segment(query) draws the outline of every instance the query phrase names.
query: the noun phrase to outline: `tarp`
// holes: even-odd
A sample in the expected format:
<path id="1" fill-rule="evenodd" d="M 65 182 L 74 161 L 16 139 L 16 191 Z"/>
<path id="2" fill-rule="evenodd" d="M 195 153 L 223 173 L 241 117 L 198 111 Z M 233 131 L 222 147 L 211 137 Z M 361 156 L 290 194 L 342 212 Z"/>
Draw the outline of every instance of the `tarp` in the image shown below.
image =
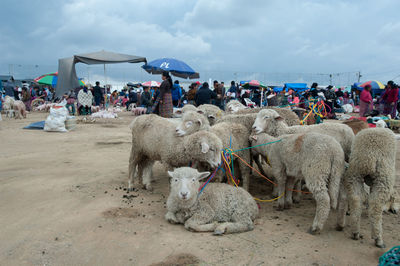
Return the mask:
<path id="1" fill-rule="evenodd" d="M 30 129 L 39 130 L 43 130 L 45 122 L 46 121 L 40 121 L 32 123 L 31 124 L 23 128 L 24 129 Z"/>
<path id="2" fill-rule="evenodd" d="M 56 89 L 55 96 L 58 97 L 62 96 L 63 94 L 71 89 L 74 89 L 80 86 L 79 81 L 77 77 L 75 66 L 76 63 L 83 63 L 91 65 L 94 64 L 104 64 L 127 63 L 132 63 L 147 62 L 146 58 L 137 56 L 116 53 L 102 50 L 104 51 L 94 52 L 92 53 L 75 55 L 71 57 L 67 58 L 59 59 L 58 74 L 58 80 Z"/>
<path id="3" fill-rule="evenodd" d="M 301 92 L 307 90 L 308 88 L 306 83 L 285 83 L 284 86 L 287 90 L 292 89 L 297 92 Z"/>

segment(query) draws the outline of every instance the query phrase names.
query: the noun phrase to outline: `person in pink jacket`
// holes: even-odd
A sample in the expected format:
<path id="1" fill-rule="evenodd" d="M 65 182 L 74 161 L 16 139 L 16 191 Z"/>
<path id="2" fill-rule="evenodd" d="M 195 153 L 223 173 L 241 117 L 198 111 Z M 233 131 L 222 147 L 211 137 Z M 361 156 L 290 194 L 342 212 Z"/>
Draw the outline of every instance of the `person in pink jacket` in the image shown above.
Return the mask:
<path id="1" fill-rule="evenodd" d="M 367 112 L 372 111 L 373 107 L 371 92 L 371 85 L 366 85 L 360 95 L 360 99 L 359 110 L 360 108 L 359 115 L 360 117 L 364 117 Z"/>

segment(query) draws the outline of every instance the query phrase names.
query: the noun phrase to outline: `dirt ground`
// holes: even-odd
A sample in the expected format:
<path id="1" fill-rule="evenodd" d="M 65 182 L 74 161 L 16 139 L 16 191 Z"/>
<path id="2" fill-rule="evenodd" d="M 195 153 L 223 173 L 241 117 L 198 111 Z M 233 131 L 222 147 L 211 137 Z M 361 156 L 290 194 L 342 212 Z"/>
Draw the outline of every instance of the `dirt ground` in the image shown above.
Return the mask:
<path id="1" fill-rule="evenodd" d="M 128 126 L 133 117 L 128 114 L 122 114 L 120 119 L 92 124 L 78 124 L 76 130 L 66 133 L 54 133 L 21 129 L 28 123 L 46 119 L 47 113 L 30 113 L 27 119 L 19 120 L 4 118 L 0 125 L 0 265 L 377 265 L 379 256 L 392 247 L 400 244 L 400 215 L 384 214 L 384 238 L 387 248 L 383 250 L 375 247 L 370 237 L 369 221 L 363 215 L 361 232 L 365 238 L 359 241 L 351 240 L 348 228 L 343 232 L 335 231 L 336 212 L 332 211 L 321 235 L 315 236 L 306 233 L 314 218 L 315 204 L 311 196 L 307 195 L 293 209 L 280 212 L 274 209 L 275 203 L 260 203 L 260 216 L 253 231 L 219 237 L 206 233 L 193 233 L 185 230 L 182 225 L 171 225 L 164 220 L 168 190 L 168 178 L 162 165 L 156 163 L 154 173 L 155 179 L 153 192 L 140 190 L 126 194 L 128 160 L 130 149 L 130 132 Z M 253 176 L 250 192 L 255 196 L 266 198 L 272 187 L 264 180 Z"/>

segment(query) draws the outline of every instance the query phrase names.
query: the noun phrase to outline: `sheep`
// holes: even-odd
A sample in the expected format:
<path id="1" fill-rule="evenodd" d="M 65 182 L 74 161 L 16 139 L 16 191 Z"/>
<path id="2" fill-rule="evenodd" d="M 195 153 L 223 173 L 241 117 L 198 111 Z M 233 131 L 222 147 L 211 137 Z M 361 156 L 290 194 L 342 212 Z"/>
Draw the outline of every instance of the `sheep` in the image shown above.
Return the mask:
<path id="1" fill-rule="evenodd" d="M 147 110 L 147 108 L 143 107 L 133 107 L 131 110 L 132 114 L 136 116 L 141 115 L 142 115 L 146 114 Z"/>
<path id="2" fill-rule="evenodd" d="M 128 176 L 129 180 L 129 189 L 132 189 L 133 183 L 143 183 L 146 190 L 152 190 L 151 184 L 152 168 L 154 161 L 160 161 L 168 166 L 168 168 L 184 166 L 188 165 L 192 162 L 194 163 L 201 162 L 206 163 L 213 168 L 217 167 L 221 162 L 220 152 L 222 149 L 222 142 L 215 134 L 205 131 L 200 131 L 183 138 L 179 138 L 175 136 L 175 130 L 176 124 L 165 118 L 162 118 L 153 114 L 136 117 L 130 125 L 132 132 L 132 145 L 129 162 L 129 172 Z M 135 174 L 137 165 L 138 170 L 137 177 Z"/>
<path id="3" fill-rule="evenodd" d="M 194 112 L 198 111 L 197 107 L 191 104 L 187 104 L 185 105 L 181 108 L 177 108 L 175 109 L 174 107 L 174 117 L 179 118 L 183 115 L 182 114 L 188 111 L 196 111 Z"/>
<path id="4" fill-rule="evenodd" d="M 214 105 L 208 104 L 204 104 L 199 106 L 198 107 L 198 112 L 203 114 L 208 118 L 210 125 L 214 125 L 219 118 L 224 117 L 222 116 L 226 113 L 218 107 Z"/>
<path id="5" fill-rule="evenodd" d="M 376 126 L 378 128 L 386 128 L 388 127 L 385 121 L 381 119 L 378 120 L 373 122 Z"/>
<path id="6" fill-rule="evenodd" d="M 221 140 L 225 148 L 230 148 L 233 150 L 237 150 L 248 147 L 249 142 L 248 140 L 249 134 L 248 129 L 244 126 L 240 124 L 236 123 L 230 123 L 224 122 L 218 123 L 210 127 L 209 122 L 204 116 L 196 112 L 189 111 L 189 112 L 184 113 L 181 123 L 176 127 L 176 133 L 179 137 L 190 135 L 200 130 L 207 130 L 213 133 L 218 136 Z M 239 159 L 235 158 L 235 161 L 239 163 L 239 167 L 243 183 L 243 187 L 248 190 L 249 183 L 250 171 L 248 167 L 239 162 Z M 236 152 L 240 157 L 247 162 L 251 161 L 250 160 L 250 153 L 248 150 Z"/>
<path id="7" fill-rule="evenodd" d="M 198 232 L 211 232 L 215 235 L 244 232 L 253 230 L 254 226 L 254 221 L 257 217 L 259 212 L 257 204 L 249 193 L 242 188 L 220 183 L 209 183 L 201 193 L 199 191 L 200 185 L 199 181 L 209 175 L 209 172 L 199 172 L 195 169 L 187 167 L 183 167 L 167 173 L 171 176 L 170 187 L 171 187 L 167 202 L 167 212 L 164 219 L 173 224 L 183 224 L 187 230 Z"/>
<path id="8" fill-rule="evenodd" d="M 365 129 L 369 128 L 369 127 L 368 123 L 362 120 L 357 119 L 353 119 L 351 120 L 347 120 L 342 123 L 350 127 L 353 131 L 354 135 L 355 135 L 362 130 Z"/>
<path id="9" fill-rule="evenodd" d="M 13 111 L 14 106 L 14 102 L 15 102 L 14 98 L 13 98 L 9 96 L 5 96 L 3 104 L 3 107 L 2 107 L 6 114 L 6 117 L 8 117 L 12 118 L 14 115 L 14 109 Z"/>
<path id="10" fill-rule="evenodd" d="M 372 237 L 375 241 L 375 245 L 381 248 L 385 247 L 382 236 L 382 213 L 384 209 L 384 205 L 390 200 L 395 182 L 396 140 L 392 131 L 382 128 L 373 128 L 363 130 L 357 134 L 354 140 L 350 157 L 349 166 L 344 175 L 343 182 L 347 192 L 350 211 L 350 225 L 352 233 L 352 238 L 356 240 L 360 239 L 360 221 L 362 209 L 363 185 L 364 182 L 370 186 L 371 191 L 368 197 L 368 204 L 369 216 L 372 226 Z"/>
<path id="11" fill-rule="evenodd" d="M 257 113 L 265 109 L 272 109 L 276 111 L 282 117 L 283 117 L 287 125 L 291 126 L 300 125 L 300 121 L 298 116 L 291 109 L 285 108 L 272 107 L 254 108 L 248 108 L 236 100 L 232 100 L 227 104 L 227 108 L 226 108 L 228 113 L 240 114 L 245 115 L 243 114 L 248 114 Z"/>
<path id="12" fill-rule="evenodd" d="M 268 109 L 264 109 L 259 112 L 255 121 L 253 125 L 253 130 L 257 133 L 265 132 L 270 135 L 275 137 L 286 134 L 292 134 L 297 133 L 310 132 L 310 131 L 328 135 L 334 137 L 341 145 L 345 154 L 346 160 L 347 162 L 351 151 L 351 146 L 354 138 L 354 134 L 351 128 L 346 125 L 341 124 L 337 123 L 328 123 L 305 126 L 292 126 L 290 127 L 284 122 L 282 117 L 274 110 Z"/>
<path id="13" fill-rule="evenodd" d="M 20 118 L 18 119 L 26 118 L 26 108 L 25 104 L 21 101 L 17 100 L 19 101 L 15 101 L 13 107 L 15 116 L 15 120 L 16 119 Z"/>
<path id="14" fill-rule="evenodd" d="M 307 187 L 314 197 L 316 202 L 316 211 L 314 221 L 308 233 L 319 234 L 329 214 L 330 208 L 336 209 L 341 178 L 345 169 L 344 153 L 339 143 L 332 137 L 312 132 L 307 133 L 286 135 L 276 138 L 263 133 L 251 136 L 252 146 L 273 142 L 274 143 L 253 148 L 269 162 L 277 182 L 279 195 L 286 195 L 278 199 L 278 210 L 291 207 L 292 203 L 292 191 L 295 181 L 304 179 Z"/>

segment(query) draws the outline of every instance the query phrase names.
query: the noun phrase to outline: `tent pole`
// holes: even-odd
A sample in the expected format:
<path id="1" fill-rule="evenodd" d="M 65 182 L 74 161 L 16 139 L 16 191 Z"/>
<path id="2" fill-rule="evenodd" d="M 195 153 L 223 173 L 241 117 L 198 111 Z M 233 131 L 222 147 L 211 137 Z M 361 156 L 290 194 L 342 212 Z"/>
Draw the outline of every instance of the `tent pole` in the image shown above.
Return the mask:
<path id="1" fill-rule="evenodd" d="M 106 69 L 105 64 L 103 64 L 104 68 L 104 76 L 105 84 L 104 85 L 108 84 L 107 83 Z"/>

